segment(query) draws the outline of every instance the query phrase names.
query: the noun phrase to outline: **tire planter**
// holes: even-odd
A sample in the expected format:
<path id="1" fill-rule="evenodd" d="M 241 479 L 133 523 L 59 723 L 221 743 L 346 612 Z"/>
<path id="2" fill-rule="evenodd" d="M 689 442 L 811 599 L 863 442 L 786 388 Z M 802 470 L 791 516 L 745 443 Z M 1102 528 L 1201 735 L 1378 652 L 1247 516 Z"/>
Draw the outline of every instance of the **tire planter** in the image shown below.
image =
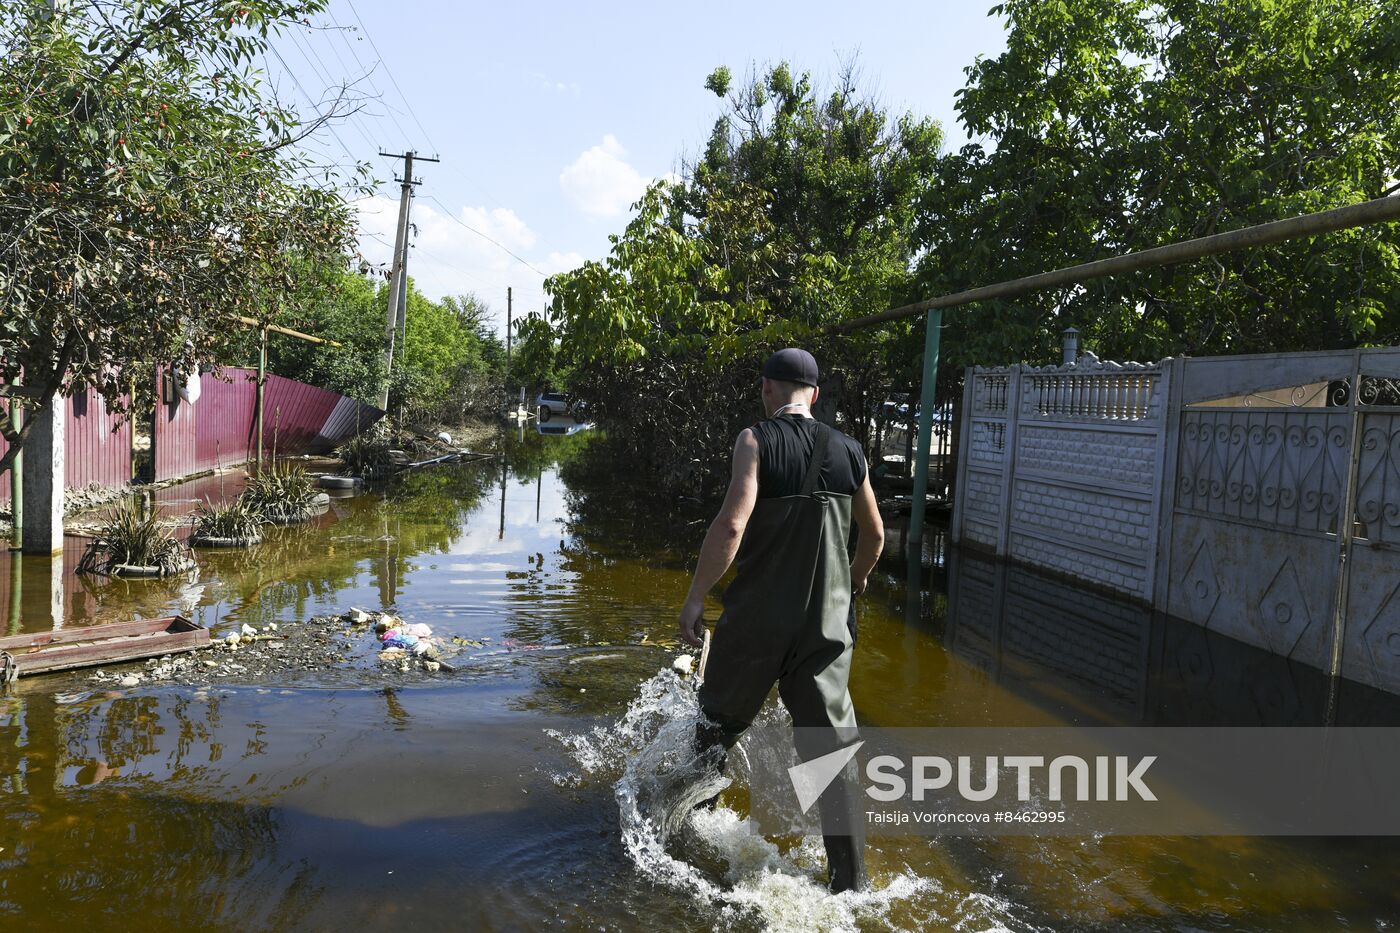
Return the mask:
<path id="1" fill-rule="evenodd" d="M 364 485 L 364 479 L 358 476 L 347 476 L 324 474 L 319 477 L 318 484 L 321 488 L 332 490 L 355 490 Z"/>
<path id="2" fill-rule="evenodd" d="M 195 562 L 189 558 L 185 558 L 177 569 L 167 570 L 159 566 L 149 565 L 115 564 L 107 566 L 106 571 L 108 575 L 126 578 L 155 578 L 175 575 L 189 571 L 195 567 Z"/>
<path id="3" fill-rule="evenodd" d="M 316 517 L 328 511 L 330 504 L 330 496 L 325 493 L 319 493 L 304 510 L 284 516 L 270 517 L 265 520 L 269 523 L 276 525 L 287 525 L 300 523 Z"/>
<path id="4" fill-rule="evenodd" d="M 191 537 L 190 544 L 196 547 L 223 549 L 248 547 L 261 543 L 263 537 L 259 534 L 248 536 L 231 538 L 227 537 L 196 535 Z"/>

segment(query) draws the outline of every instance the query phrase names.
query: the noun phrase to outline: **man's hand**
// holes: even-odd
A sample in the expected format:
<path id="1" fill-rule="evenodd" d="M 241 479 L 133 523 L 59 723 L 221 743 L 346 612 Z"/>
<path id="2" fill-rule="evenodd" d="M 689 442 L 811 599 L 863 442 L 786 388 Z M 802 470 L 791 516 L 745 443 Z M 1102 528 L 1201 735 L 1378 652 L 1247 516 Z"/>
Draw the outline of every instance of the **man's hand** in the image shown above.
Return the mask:
<path id="1" fill-rule="evenodd" d="M 704 606 L 703 601 L 696 601 L 688 599 L 681 610 L 678 621 L 679 635 L 680 639 L 690 647 L 703 647 L 704 622 L 703 617 Z"/>
<path id="2" fill-rule="evenodd" d="M 860 596 L 865 592 L 868 582 L 868 577 L 862 577 L 858 578 L 852 577 L 852 591 L 854 596 Z"/>

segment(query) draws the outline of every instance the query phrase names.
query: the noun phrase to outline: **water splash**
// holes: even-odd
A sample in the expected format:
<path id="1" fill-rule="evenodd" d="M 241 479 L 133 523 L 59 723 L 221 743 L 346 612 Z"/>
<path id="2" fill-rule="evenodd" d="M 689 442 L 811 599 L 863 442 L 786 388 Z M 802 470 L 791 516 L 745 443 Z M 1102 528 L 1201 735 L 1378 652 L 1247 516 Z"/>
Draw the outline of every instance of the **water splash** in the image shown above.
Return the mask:
<path id="1" fill-rule="evenodd" d="M 771 931 L 842 930 L 950 925 L 961 919 L 964 929 L 1006 929 L 986 915 L 984 903 L 969 911 L 956 910 L 960 896 L 944 890 L 938 881 L 904 868 L 891 873 L 873 872 L 873 890 L 832 895 L 825 886 L 826 866 L 820 839 L 810 838 L 785 849 L 756 832 L 746 817 L 724 805 L 695 809 L 695 805 L 719 793 L 730 781 L 717 773 L 715 758 L 697 755 L 693 738 L 700 714 L 693 684 L 668 668 L 642 683 L 635 699 L 617 723 L 572 735 L 550 730 L 550 734 L 564 745 L 582 773 L 577 776 L 555 776 L 560 784 L 592 778 L 614 779 L 624 849 L 639 874 L 657 884 L 688 894 L 713 912 L 716 928 L 760 926 Z M 730 772 L 742 776 L 742 742 L 739 755 L 731 754 Z M 780 709 L 768 709 L 764 718 L 786 716 Z M 903 916 L 897 921 L 891 914 L 896 907 Z"/>

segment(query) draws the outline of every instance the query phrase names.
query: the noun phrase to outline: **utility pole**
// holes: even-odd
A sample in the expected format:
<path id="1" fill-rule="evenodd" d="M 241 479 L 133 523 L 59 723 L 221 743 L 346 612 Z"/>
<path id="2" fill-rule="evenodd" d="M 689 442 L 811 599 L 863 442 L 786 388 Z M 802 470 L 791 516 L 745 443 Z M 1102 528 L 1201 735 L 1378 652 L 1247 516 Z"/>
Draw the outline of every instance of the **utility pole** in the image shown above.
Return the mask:
<path id="1" fill-rule="evenodd" d="M 395 338 L 400 320 L 405 318 L 406 272 L 410 218 L 410 204 L 414 187 L 422 182 L 413 178 L 414 161 L 439 162 L 439 159 L 420 156 L 410 150 L 402 154 L 394 154 L 381 151 L 380 156 L 404 159 L 404 174 L 397 180 L 401 182 L 401 197 L 398 216 L 393 264 L 390 282 L 385 335 L 385 381 L 380 397 L 380 409 L 388 410 L 389 385 L 393 364 Z"/>

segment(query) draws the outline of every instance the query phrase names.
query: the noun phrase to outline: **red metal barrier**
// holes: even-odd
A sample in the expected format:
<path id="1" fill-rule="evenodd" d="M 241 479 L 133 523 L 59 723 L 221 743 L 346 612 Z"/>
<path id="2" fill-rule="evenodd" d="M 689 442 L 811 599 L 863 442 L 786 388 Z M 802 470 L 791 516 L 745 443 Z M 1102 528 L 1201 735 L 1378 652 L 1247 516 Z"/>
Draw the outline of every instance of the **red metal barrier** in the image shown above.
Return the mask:
<path id="1" fill-rule="evenodd" d="M 226 368 L 217 373 L 205 373 L 201 380 L 201 396 L 196 406 L 199 416 L 195 435 L 194 468 L 184 471 L 188 473 L 241 463 L 253 459 L 255 452 L 255 429 L 256 373 L 250 369 Z"/>
<path id="2" fill-rule="evenodd" d="M 178 400 L 158 405 L 154 439 L 155 480 L 170 479 L 251 460 L 256 452 L 255 427 L 256 373 L 249 369 L 229 367 L 202 376 L 200 397 L 194 405 Z M 264 388 L 263 445 L 265 454 L 289 455 L 330 452 L 336 445 L 381 418 L 383 411 L 333 392 L 275 375 L 269 375 Z"/>
<path id="3" fill-rule="evenodd" d="M 130 418 L 108 413 L 103 398 L 90 386 L 86 391 L 68 399 L 65 428 L 65 483 L 68 488 L 77 488 L 94 482 L 104 485 L 126 485 L 132 479 L 132 428 Z"/>
<path id="4" fill-rule="evenodd" d="M 93 388 L 89 388 L 65 401 L 65 484 L 67 488 L 78 488 L 94 482 L 104 485 L 125 485 L 132 479 L 130 419 L 108 413 L 103 399 Z M 0 502 L 8 502 L 11 495 L 10 475 L 8 471 L 0 479 Z M 8 448 L 0 439 L 0 455 Z"/>

